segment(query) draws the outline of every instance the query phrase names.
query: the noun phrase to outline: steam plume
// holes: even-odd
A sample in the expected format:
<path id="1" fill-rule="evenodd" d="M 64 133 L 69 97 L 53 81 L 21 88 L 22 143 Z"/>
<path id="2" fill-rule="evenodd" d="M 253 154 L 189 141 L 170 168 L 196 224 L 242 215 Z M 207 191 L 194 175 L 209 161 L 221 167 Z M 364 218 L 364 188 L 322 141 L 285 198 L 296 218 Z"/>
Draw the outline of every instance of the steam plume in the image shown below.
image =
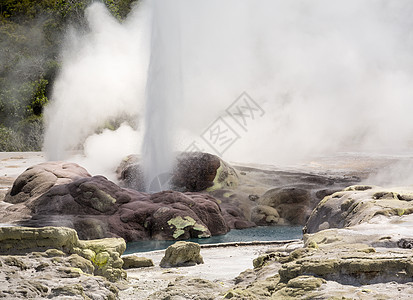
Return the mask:
<path id="1" fill-rule="evenodd" d="M 340 1 L 322 0 L 307 1 L 301 0 L 260 0 L 198 1 L 180 0 L 178 9 L 173 7 L 180 24 L 179 42 L 176 35 L 168 36 L 161 45 L 152 44 L 151 55 L 159 51 L 163 54 L 162 63 L 169 65 L 174 72 L 164 74 L 166 81 L 157 85 L 156 94 L 168 90 L 168 85 L 176 83 L 176 67 L 181 75 L 181 96 L 167 101 L 163 108 L 156 102 L 149 104 L 149 111 L 166 110 L 165 116 L 178 116 L 164 122 L 170 125 L 151 128 L 147 125 L 151 137 L 160 136 L 170 140 L 174 149 L 184 150 L 194 141 L 198 142 L 203 150 L 215 153 L 200 137 L 220 115 L 240 137 L 224 154 L 224 159 L 272 164 L 289 162 L 311 155 L 319 155 L 341 151 L 371 151 L 393 153 L 408 148 L 412 141 L 413 125 L 410 115 L 413 110 L 413 56 L 412 21 L 413 3 L 407 0 L 393 1 L 379 0 L 375 1 L 359 0 Z M 73 31 L 68 38 L 69 50 L 65 51 L 63 68 L 55 88 L 53 103 L 47 111 L 48 123 L 45 145 L 50 159 L 61 159 L 63 153 L 81 143 L 106 118 L 125 113 L 139 114 L 143 111 L 149 59 L 146 50 L 149 32 L 145 18 L 149 13 L 144 5 L 135 9 L 124 24 L 118 23 L 107 13 L 102 5 L 94 4 L 88 9 L 90 32 L 85 36 Z M 244 90 L 265 111 L 265 115 L 250 122 L 243 130 L 225 111 Z M 159 6 L 170 7 L 167 1 L 160 1 Z M 136 135 L 140 140 L 143 135 L 140 127 Z M 161 24 L 170 24 L 166 17 Z M 149 82 L 154 78 L 151 71 Z"/>

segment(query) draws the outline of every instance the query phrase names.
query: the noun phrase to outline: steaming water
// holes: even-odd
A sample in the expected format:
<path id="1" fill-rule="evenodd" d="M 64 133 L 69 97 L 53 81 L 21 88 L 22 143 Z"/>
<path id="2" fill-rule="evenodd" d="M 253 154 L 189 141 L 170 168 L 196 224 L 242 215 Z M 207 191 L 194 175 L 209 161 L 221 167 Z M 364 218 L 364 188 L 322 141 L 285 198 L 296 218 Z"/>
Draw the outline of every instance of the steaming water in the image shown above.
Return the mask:
<path id="1" fill-rule="evenodd" d="M 179 106 L 182 98 L 181 86 L 182 86 L 181 74 L 180 25 L 180 1 L 170 1 L 156 0 L 151 2 L 152 14 L 152 27 L 150 51 L 150 59 L 146 95 L 145 126 L 145 132 L 142 151 L 142 161 L 145 180 L 146 190 L 150 192 L 157 192 L 163 189 L 167 189 L 167 186 L 162 186 L 158 184 L 152 184 L 162 175 L 169 172 L 173 164 L 172 137 L 174 131 L 175 111 L 174 106 Z"/>
<path id="2" fill-rule="evenodd" d="M 233 229 L 225 235 L 219 236 L 214 236 L 210 238 L 198 239 L 194 239 L 188 240 L 201 244 L 214 244 L 236 242 L 268 241 L 275 241 L 297 239 L 302 239 L 302 226 L 274 226 L 272 227 L 257 227 L 240 230 Z M 131 242 L 127 244 L 127 248 L 124 254 L 129 254 L 137 252 L 144 252 L 165 249 L 177 241 L 156 241 L 152 240 L 150 241 L 145 241 Z"/>

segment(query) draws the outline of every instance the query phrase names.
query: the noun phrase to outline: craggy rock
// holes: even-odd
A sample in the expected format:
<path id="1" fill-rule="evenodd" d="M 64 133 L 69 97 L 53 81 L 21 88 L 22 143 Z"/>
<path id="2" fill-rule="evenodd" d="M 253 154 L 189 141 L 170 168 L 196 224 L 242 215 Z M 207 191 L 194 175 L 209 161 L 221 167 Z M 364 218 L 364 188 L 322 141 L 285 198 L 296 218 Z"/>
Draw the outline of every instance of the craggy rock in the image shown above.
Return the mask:
<path id="1" fill-rule="evenodd" d="M 200 248 L 199 244 L 190 242 L 180 241 L 170 246 L 166 249 L 165 254 L 160 263 L 160 267 L 173 267 L 186 266 L 190 266 L 203 263 L 203 259 L 200 253 Z"/>
<path id="2" fill-rule="evenodd" d="M 120 257 L 126 249 L 126 244 L 123 239 L 115 238 L 104 238 L 106 239 L 90 240 L 86 241 L 84 240 L 79 240 L 79 247 L 74 248 L 73 251 L 81 256 L 91 260 L 95 268 L 94 274 L 105 277 L 111 281 L 114 281 L 126 278 L 126 272 L 122 269 L 123 261 Z"/>
<path id="3" fill-rule="evenodd" d="M 118 299 L 118 290 L 116 286 L 101 276 L 93 276 L 93 267 L 90 261 L 75 254 L 64 254 L 59 257 L 49 256 L 42 252 L 33 252 L 25 255 L 14 255 L 12 256 L 0 255 L 0 298 L 7 299 L 90 299 L 96 300 L 113 299 Z"/>
<path id="4" fill-rule="evenodd" d="M 341 228 L 348 227 L 367 222 L 373 218 L 381 215 L 386 217 L 393 216 L 401 216 L 411 214 L 413 210 L 413 192 L 399 189 L 384 189 L 379 187 L 369 186 L 351 186 L 341 191 L 335 193 L 323 199 L 312 213 L 306 225 L 305 229 L 307 233 L 313 233 L 323 229 L 334 228 Z"/>
<path id="5" fill-rule="evenodd" d="M 206 237 L 213 235 L 225 234 L 229 229 L 216 200 L 212 197 L 206 194 L 174 192 L 170 191 L 151 194 L 142 193 L 134 190 L 122 188 L 102 176 L 81 178 L 65 184 L 55 185 L 38 197 L 28 199 L 18 205 L 28 210 L 32 218 L 20 220 L 19 225 L 36 227 L 45 226 L 64 226 L 76 229 L 81 239 L 92 239 L 110 237 L 122 237 L 128 241 L 147 239 L 182 239 Z M 8 218 L 12 216 L 19 221 L 21 211 L 12 205 L 4 209 Z"/>
<path id="6" fill-rule="evenodd" d="M 40 251 L 44 252 L 47 257 L 57 257 L 66 255 L 70 255 L 69 262 L 74 266 L 89 274 L 100 275 L 112 281 L 126 278 L 126 273 L 122 269 L 123 262 L 120 257 L 126 249 L 126 244 L 124 240 L 115 238 L 85 241 L 79 240 L 76 231 L 70 228 L 58 227 L 30 228 L 26 227 L 0 227 L 0 254 L 22 254 Z"/>
<path id="7" fill-rule="evenodd" d="M 122 257 L 124 264 L 123 263 L 123 268 L 126 269 L 137 268 L 150 267 L 154 266 L 154 264 L 152 260 L 144 257 L 139 257 L 135 255 L 130 255 Z"/>
<path id="8" fill-rule="evenodd" d="M 305 298 L 309 297 L 311 299 L 311 295 L 313 291 L 319 289 L 326 281 L 321 278 L 305 275 L 301 275 L 303 276 L 298 276 L 292 279 L 284 286 L 281 284 L 277 287 L 281 288 L 276 291 L 276 292 L 272 294 L 272 299 L 294 299 Z"/>

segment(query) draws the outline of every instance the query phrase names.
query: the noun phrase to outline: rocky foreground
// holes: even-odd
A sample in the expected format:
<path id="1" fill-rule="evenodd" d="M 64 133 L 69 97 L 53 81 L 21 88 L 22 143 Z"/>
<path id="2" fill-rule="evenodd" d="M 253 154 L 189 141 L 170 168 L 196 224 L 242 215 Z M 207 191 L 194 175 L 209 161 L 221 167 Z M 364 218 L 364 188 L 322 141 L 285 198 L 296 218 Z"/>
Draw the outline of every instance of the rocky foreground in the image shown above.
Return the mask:
<path id="1" fill-rule="evenodd" d="M 0 297 L 7 299 L 41 298 L 82 299 L 395 299 L 410 299 L 413 292 L 413 187 L 385 188 L 367 185 L 352 185 L 364 176 L 363 171 L 329 175 L 306 172 L 261 170 L 247 166 L 234 168 L 212 157 L 201 157 L 202 163 L 194 166 L 192 159 L 189 170 L 183 165 L 174 179 L 179 191 L 148 194 L 118 185 L 101 176 L 92 176 L 79 165 L 60 162 L 36 165 L 23 172 L 13 183 L 0 205 L 1 223 L 39 227 L 0 227 Z M 216 250 L 177 244 L 175 250 L 147 253 L 147 259 L 123 255 L 126 240 L 153 238 L 164 239 L 176 239 L 225 233 L 230 229 L 257 225 L 302 224 L 305 232 L 303 241 L 280 245 L 217 248 Z M 188 183 L 177 175 L 194 170 Z M 250 261 L 250 267 L 235 268 L 238 263 L 241 267 L 245 261 Z M 204 174 L 198 170 L 200 166 L 208 169 Z M 127 162 L 122 170 L 129 169 Z"/>
<path id="2" fill-rule="evenodd" d="M 7 299 L 40 298 L 53 298 L 68 297 L 76 299 L 117 299 L 118 289 L 114 283 L 126 279 L 126 272 L 122 269 L 123 261 L 120 256 L 127 247 L 123 239 L 105 239 L 89 241 L 82 241 L 78 239 L 76 232 L 72 229 L 61 227 L 30 228 L 24 227 L 2 227 L 0 231 L 0 297 Z"/>

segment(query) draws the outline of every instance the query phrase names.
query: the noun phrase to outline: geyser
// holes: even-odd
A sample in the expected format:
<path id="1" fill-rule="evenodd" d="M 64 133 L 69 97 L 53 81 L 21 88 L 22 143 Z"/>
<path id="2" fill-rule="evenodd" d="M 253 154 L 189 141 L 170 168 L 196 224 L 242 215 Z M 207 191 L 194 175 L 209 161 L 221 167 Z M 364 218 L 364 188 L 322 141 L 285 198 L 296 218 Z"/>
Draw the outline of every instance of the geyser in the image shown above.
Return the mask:
<path id="1" fill-rule="evenodd" d="M 46 111 L 47 125 L 45 147 L 50 159 L 61 159 L 63 151 L 73 149 L 95 130 L 107 117 L 127 113 L 141 116 L 139 125 L 134 137 L 140 141 L 145 135 L 143 152 L 148 178 L 157 175 L 170 167 L 171 154 L 163 149 L 184 150 L 195 141 L 201 150 L 217 154 L 201 137 L 219 116 L 241 137 L 223 153 L 224 160 L 274 164 L 290 162 L 311 155 L 321 155 L 343 151 L 371 151 L 392 153 L 409 147 L 412 140 L 413 124 L 410 120 L 410 112 L 413 108 L 413 76 L 412 1 L 360 0 L 341 1 L 321 0 L 309 1 L 271 0 L 185 1 L 159 1 L 147 2 L 153 6 L 154 17 L 149 31 L 147 19 L 151 14 L 144 3 L 136 7 L 124 23 L 119 23 L 106 12 L 103 5 L 93 4 L 87 12 L 91 30 L 85 35 L 72 31 L 68 36 L 68 50 L 63 53 L 62 69 L 54 88 L 53 103 Z M 225 111 L 244 90 L 265 112 L 264 116 L 241 129 Z M 151 47 L 150 60 L 147 54 L 149 39 Z M 141 118 L 145 109 L 145 121 Z"/>
<path id="2" fill-rule="evenodd" d="M 151 2 L 152 22 L 150 49 L 150 58 L 146 91 L 145 122 L 145 132 L 142 150 L 142 164 L 145 181 L 146 190 L 150 192 L 155 192 L 167 189 L 168 175 L 173 165 L 173 137 L 175 122 L 175 106 L 179 107 L 182 99 L 182 94 L 180 34 L 180 1 L 170 1 L 156 0 Z"/>

